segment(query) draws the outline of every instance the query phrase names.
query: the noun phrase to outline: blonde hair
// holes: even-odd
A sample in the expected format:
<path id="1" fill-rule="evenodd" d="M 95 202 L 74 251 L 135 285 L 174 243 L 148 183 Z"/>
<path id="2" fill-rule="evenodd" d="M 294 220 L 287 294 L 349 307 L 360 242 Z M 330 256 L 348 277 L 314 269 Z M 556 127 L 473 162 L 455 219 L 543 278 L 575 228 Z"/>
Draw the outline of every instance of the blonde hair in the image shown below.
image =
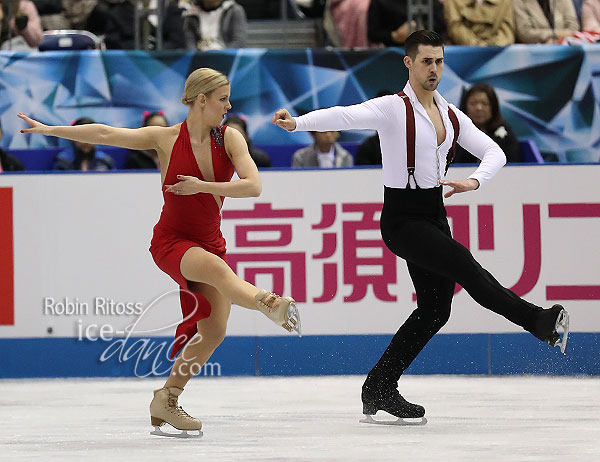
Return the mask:
<path id="1" fill-rule="evenodd" d="M 229 85 L 229 81 L 227 77 L 220 72 L 210 68 L 199 68 L 192 72 L 187 78 L 185 83 L 184 92 L 181 100 L 184 105 L 191 106 L 197 98 L 199 94 L 203 94 L 207 95 L 218 88 L 225 85 Z"/>

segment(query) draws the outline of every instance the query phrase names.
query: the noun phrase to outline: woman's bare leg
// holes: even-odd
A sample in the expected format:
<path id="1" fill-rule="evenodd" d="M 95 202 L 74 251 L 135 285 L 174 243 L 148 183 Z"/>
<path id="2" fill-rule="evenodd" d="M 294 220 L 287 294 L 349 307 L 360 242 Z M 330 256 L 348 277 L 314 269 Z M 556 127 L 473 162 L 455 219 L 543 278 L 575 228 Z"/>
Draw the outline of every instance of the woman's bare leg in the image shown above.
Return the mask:
<path id="1" fill-rule="evenodd" d="M 182 258 L 180 266 L 181 272 L 185 279 L 189 281 L 201 282 L 209 285 L 215 288 L 226 298 L 235 304 L 250 309 L 257 310 L 255 297 L 259 290 L 253 285 L 239 278 L 227 264 L 221 258 L 198 247 L 193 247 L 187 250 Z"/>
<path id="2" fill-rule="evenodd" d="M 207 284 L 217 289 L 224 297 L 237 305 L 247 308 L 260 311 L 277 324 L 290 332 L 296 331 L 301 336 L 300 316 L 294 300 L 289 297 L 284 298 L 266 291 L 258 289 L 253 285 L 239 278 L 223 260 L 199 247 L 192 247 L 185 252 L 180 263 L 180 269 L 182 274 L 187 280 Z"/>
<path id="3" fill-rule="evenodd" d="M 202 294 L 211 304 L 211 313 L 209 317 L 198 321 L 198 334 L 191 339 L 184 348 L 177 359 L 166 382 L 164 387 L 177 387 L 183 389 L 187 383 L 200 369 L 206 362 L 225 337 L 227 322 L 230 314 L 231 302 L 213 287 L 203 283 L 190 282 L 189 287 L 191 291 Z"/>

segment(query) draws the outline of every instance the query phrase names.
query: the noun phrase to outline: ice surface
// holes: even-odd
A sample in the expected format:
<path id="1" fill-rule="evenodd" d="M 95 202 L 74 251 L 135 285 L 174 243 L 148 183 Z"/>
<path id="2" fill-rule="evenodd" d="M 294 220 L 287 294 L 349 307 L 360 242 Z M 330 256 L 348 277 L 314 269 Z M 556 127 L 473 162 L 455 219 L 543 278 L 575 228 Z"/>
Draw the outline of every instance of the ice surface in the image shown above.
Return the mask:
<path id="1" fill-rule="evenodd" d="M 88 379 L 0 380 L 0 410 L 2 422 L 0 437 L 0 460 L 123 461 L 309 461 L 479 461 L 600 461 L 600 378 L 540 377 L 407 376 L 400 380 L 400 391 L 410 401 L 424 405 L 429 423 L 422 427 L 394 427 L 361 424 L 360 388 L 363 376 L 325 376 L 321 377 L 230 377 L 197 378 L 190 382 L 179 402 L 190 414 L 204 421 L 204 438 L 187 440 L 152 436 L 148 409 L 153 389 L 162 386 L 162 379 Z"/>

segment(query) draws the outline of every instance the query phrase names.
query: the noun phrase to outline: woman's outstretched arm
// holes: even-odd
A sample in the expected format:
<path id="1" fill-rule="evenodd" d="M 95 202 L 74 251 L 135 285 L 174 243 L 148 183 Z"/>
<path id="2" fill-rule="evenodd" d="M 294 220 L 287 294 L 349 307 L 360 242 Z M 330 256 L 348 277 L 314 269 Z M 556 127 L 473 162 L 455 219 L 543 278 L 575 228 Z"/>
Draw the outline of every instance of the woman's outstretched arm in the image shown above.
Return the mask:
<path id="1" fill-rule="evenodd" d="M 126 148 L 138 150 L 153 149 L 158 149 L 158 141 L 160 134 L 166 128 L 153 126 L 134 129 L 119 128 L 97 123 L 72 126 L 52 126 L 46 125 L 27 116 L 23 113 L 19 113 L 18 117 L 28 123 L 31 127 L 21 130 L 22 133 L 35 133 L 47 136 L 53 136 L 86 143 L 116 146 Z"/>

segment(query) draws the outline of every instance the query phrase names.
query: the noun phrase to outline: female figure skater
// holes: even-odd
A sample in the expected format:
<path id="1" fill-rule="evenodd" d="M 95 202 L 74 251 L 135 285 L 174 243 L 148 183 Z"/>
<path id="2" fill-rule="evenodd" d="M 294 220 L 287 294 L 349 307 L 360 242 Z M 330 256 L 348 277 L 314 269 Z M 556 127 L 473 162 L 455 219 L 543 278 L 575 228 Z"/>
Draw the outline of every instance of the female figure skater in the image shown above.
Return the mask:
<path id="1" fill-rule="evenodd" d="M 134 129 L 117 128 L 101 124 L 91 124 L 75 126 L 47 126 L 20 113 L 19 117 L 31 125 L 21 133 L 35 133 L 95 144 L 113 145 L 138 150 L 155 149 L 159 155 L 164 202 L 160 218 L 154 229 L 150 251 L 158 267 L 171 276 L 180 286 L 180 298 L 184 321 L 178 326 L 171 356 L 181 351 L 163 388 L 156 390 L 150 406 L 151 422 L 155 427 L 153 434 L 169 436 L 158 428 L 166 422 L 182 432 L 174 436 L 201 436 L 201 421 L 190 416 L 178 405 L 178 398 L 187 382 L 202 366 L 225 337 L 231 302 L 250 309 L 257 309 L 286 330 L 301 333 L 299 314 L 293 299 L 272 294 L 238 278 L 225 261 L 225 241 L 220 230 L 220 211 L 225 197 L 255 197 L 260 195 L 262 187 L 258 171 L 249 154 L 246 141 L 239 131 L 219 125 L 230 108 L 230 85 L 226 76 L 214 69 L 203 68 L 193 71 L 186 80 L 182 103 L 190 107 L 185 121 L 170 127 L 151 126 Z M 240 179 L 231 182 L 234 168 Z M 188 435 L 187 430 L 198 430 L 198 434 Z"/>

